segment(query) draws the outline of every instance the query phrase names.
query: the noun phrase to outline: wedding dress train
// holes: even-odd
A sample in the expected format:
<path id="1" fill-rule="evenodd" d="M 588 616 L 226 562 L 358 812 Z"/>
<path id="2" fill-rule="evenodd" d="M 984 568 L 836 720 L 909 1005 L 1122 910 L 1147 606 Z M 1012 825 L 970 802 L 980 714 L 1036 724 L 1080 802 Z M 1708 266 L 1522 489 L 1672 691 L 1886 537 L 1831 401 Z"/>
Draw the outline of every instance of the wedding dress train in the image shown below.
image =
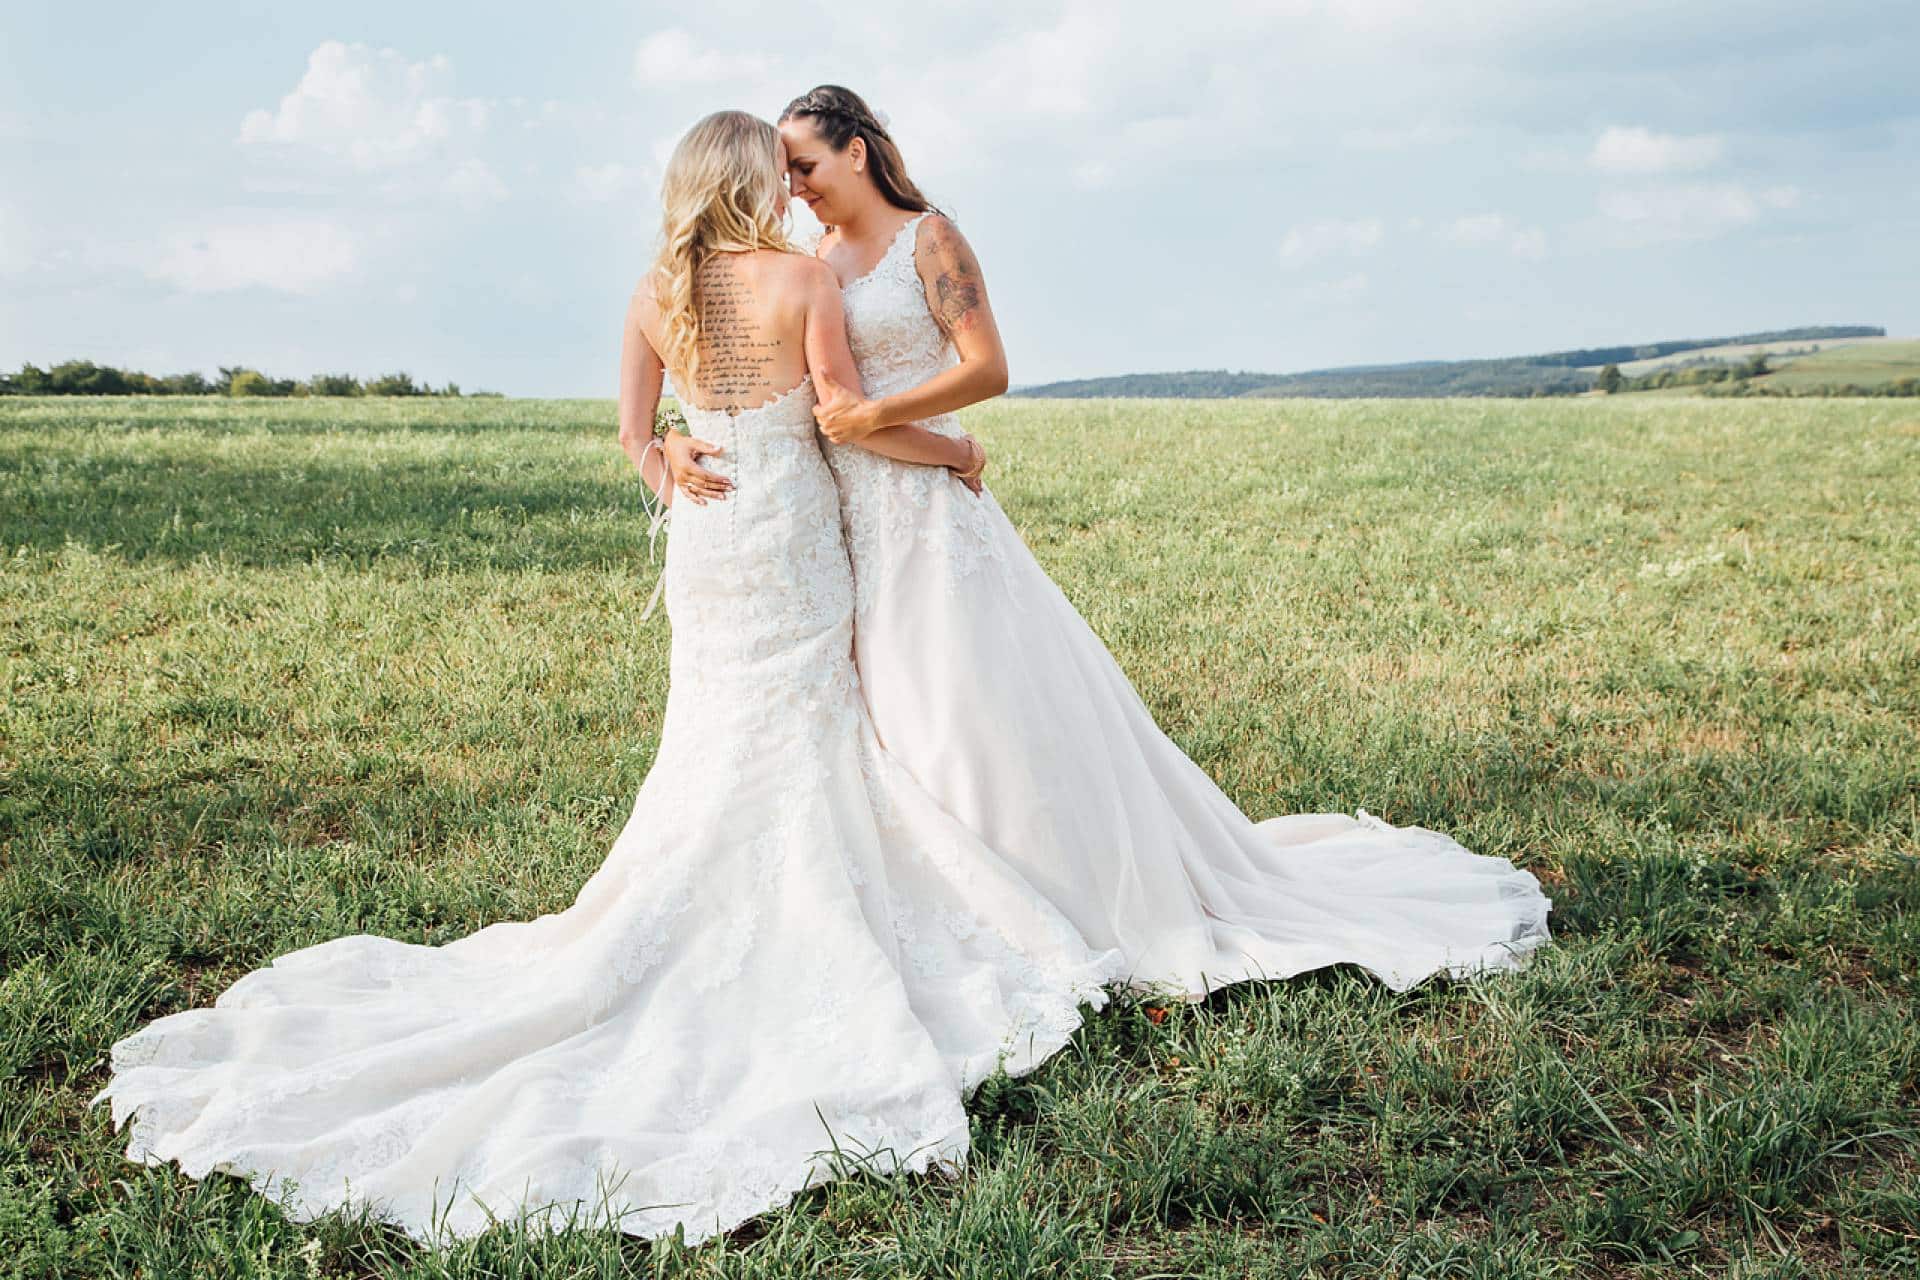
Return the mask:
<path id="1" fill-rule="evenodd" d="M 1161 730 L 1107 649 L 1035 559 L 989 491 L 977 498 L 944 471 L 904 466 L 854 446 L 829 445 L 856 582 L 856 645 L 861 684 L 882 743 L 951 812 L 984 838 L 1071 919 L 1092 946 L 1123 951 L 1131 980 L 1198 997 L 1229 983 L 1351 961 L 1400 991 L 1433 974 L 1516 968 L 1549 937 L 1549 901 L 1532 875 L 1503 858 L 1474 854 L 1439 831 L 1385 823 L 1369 814 L 1293 814 L 1253 823 Z M 842 289 L 850 342 L 867 396 L 877 398 L 916 386 L 955 362 L 954 350 L 929 311 L 913 253 L 921 215 L 905 223 L 878 264 Z M 918 424 L 950 436 L 962 430 L 947 413 Z"/>
<path id="2" fill-rule="evenodd" d="M 658 752 L 611 852 L 567 909 L 524 922 L 500 922 L 438 947 L 358 934 L 295 950 L 233 982 L 211 1005 L 163 1016 L 113 1046 L 109 1097 L 116 1128 L 132 1115 L 129 1159 L 240 1174 L 302 1221 L 355 1201 L 419 1238 L 472 1235 L 524 1208 L 535 1228 L 601 1224 L 652 1237 L 683 1225 L 689 1242 L 727 1229 L 846 1169 L 833 1148 L 886 1169 L 958 1164 L 969 1146 L 963 1097 L 1000 1064 L 1018 1075 L 1062 1046 L 1123 967 L 1118 951 L 1091 949 L 1043 896 L 935 804 L 877 744 L 852 667 L 852 585 L 833 484 L 814 432 L 811 386 L 807 383 L 738 416 L 684 406 L 693 431 L 727 448 L 711 465 L 737 482 L 726 502 L 675 504 L 664 573 L 672 635 L 669 692 Z"/>

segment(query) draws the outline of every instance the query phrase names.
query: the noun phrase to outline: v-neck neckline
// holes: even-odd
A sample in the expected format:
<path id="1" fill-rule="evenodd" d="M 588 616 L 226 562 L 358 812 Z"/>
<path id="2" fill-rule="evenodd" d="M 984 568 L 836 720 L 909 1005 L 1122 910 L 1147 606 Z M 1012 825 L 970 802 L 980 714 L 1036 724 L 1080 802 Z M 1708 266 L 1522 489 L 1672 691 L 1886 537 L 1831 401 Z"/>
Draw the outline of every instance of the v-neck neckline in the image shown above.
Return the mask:
<path id="1" fill-rule="evenodd" d="M 893 255 L 906 232 L 917 225 L 931 211 L 922 211 L 906 221 L 896 232 L 881 255 L 872 266 L 844 284 L 839 287 L 843 293 L 875 275 Z"/>

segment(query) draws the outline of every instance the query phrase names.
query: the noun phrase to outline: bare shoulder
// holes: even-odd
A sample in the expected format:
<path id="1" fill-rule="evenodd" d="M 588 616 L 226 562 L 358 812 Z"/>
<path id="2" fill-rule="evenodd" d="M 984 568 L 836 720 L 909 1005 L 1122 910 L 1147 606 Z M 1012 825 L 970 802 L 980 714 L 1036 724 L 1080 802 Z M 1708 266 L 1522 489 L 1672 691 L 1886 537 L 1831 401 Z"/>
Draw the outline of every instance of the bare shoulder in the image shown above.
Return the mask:
<path id="1" fill-rule="evenodd" d="M 756 311 L 765 321 L 798 325 L 821 305 L 823 281 L 832 282 L 832 271 L 826 264 L 797 251 L 764 250 L 753 253 L 743 265 L 747 273 L 744 280 Z"/>
<path id="2" fill-rule="evenodd" d="M 818 286 L 822 282 L 832 283 L 838 280 L 830 265 L 823 259 L 804 253 L 797 252 L 785 255 L 790 261 L 789 269 L 795 273 L 796 277 L 810 287 Z"/>
<path id="3" fill-rule="evenodd" d="M 659 312 L 654 274 L 650 271 L 642 273 L 629 298 L 628 315 L 631 321 L 648 327 L 658 316 Z"/>
<path id="4" fill-rule="evenodd" d="M 796 252 L 780 255 L 784 260 L 777 266 L 782 289 L 795 297 L 815 304 L 824 294 L 838 294 L 838 281 L 830 265 L 822 260 L 803 253 Z"/>
<path id="5" fill-rule="evenodd" d="M 917 261 L 924 263 L 956 260 L 963 256 L 970 262 L 973 258 L 971 246 L 956 224 L 945 215 L 938 212 L 930 212 L 920 220 L 915 236 L 915 252 Z"/>

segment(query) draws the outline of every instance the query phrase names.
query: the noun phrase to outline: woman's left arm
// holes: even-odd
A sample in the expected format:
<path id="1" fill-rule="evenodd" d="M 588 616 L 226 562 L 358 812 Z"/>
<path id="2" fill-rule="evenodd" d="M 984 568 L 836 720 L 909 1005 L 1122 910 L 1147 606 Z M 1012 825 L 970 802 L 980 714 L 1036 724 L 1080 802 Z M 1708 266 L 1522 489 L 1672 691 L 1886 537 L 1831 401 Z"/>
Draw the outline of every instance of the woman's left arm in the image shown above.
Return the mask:
<path id="1" fill-rule="evenodd" d="M 655 421 L 664 379 L 664 365 L 645 333 L 646 322 L 651 313 L 652 297 L 650 286 L 644 280 L 632 295 L 624 325 L 618 389 L 618 440 L 639 471 L 643 480 L 661 501 L 670 505 L 673 497 L 665 451 L 655 447 Z"/>
<path id="2" fill-rule="evenodd" d="M 1001 395 L 1010 384 L 1006 356 L 977 259 L 961 232 L 943 214 L 929 214 L 916 231 L 915 262 L 932 316 L 955 345 L 959 362 L 912 388 L 876 399 L 856 401 L 822 423 L 822 431 L 838 441 L 851 442 L 879 428 L 920 421 Z"/>

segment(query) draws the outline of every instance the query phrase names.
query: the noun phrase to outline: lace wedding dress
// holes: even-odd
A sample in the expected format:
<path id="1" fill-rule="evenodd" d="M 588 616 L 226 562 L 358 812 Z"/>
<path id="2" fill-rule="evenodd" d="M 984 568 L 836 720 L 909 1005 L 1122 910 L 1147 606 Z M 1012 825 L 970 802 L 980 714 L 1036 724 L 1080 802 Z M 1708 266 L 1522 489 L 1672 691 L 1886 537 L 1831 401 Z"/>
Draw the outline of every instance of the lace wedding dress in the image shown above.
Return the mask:
<path id="1" fill-rule="evenodd" d="M 1253 823 L 1163 732 L 1100 640 L 1041 568 L 989 491 L 977 498 L 941 469 L 905 467 L 854 446 L 828 445 L 856 582 L 856 665 L 881 742 L 943 805 L 1007 858 L 1073 922 L 1091 946 L 1122 951 L 1133 983 L 1171 987 L 1193 999 L 1229 983 L 1351 961 L 1400 991 L 1433 974 L 1514 968 L 1549 938 L 1547 898 L 1534 877 L 1503 858 L 1473 854 L 1444 834 L 1416 826 L 1394 826 L 1367 814 L 1294 814 Z M 956 361 L 953 349 L 928 309 L 913 255 L 920 215 L 904 225 L 876 267 L 843 288 L 850 342 L 867 395 L 876 398 L 916 386 Z M 918 424 L 950 436 L 962 430 L 951 414 Z"/>
<path id="2" fill-rule="evenodd" d="M 725 502 L 675 505 L 664 572 L 672 635 L 669 692 L 658 753 L 612 850 L 567 909 L 433 946 L 357 934 L 293 951 L 235 981 L 211 1005 L 165 1015 L 112 1046 L 112 1080 L 91 1101 L 111 1100 L 115 1127 L 132 1117 L 129 1159 L 241 1175 L 303 1220 L 358 1202 L 420 1239 L 472 1235 L 525 1209 L 535 1229 L 598 1224 L 653 1237 L 683 1225 L 689 1242 L 726 1230 L 857 1163 L 914 1170 L 958 1165 L 969 1146 L 963 1097 L 999 1065 L 1021 1074 L 1061 1047 L 1124 966 L 1117 950 L 1091 949 L 1043 896 L 930 799 L 877 744 L 852 666 L 853 589 L 833 482 L 814 433 L 812 387 L 807 382 L 739 416 L 686 407 L 692 430 L 727 450 L 708 464 L 737 483 Z"/>

